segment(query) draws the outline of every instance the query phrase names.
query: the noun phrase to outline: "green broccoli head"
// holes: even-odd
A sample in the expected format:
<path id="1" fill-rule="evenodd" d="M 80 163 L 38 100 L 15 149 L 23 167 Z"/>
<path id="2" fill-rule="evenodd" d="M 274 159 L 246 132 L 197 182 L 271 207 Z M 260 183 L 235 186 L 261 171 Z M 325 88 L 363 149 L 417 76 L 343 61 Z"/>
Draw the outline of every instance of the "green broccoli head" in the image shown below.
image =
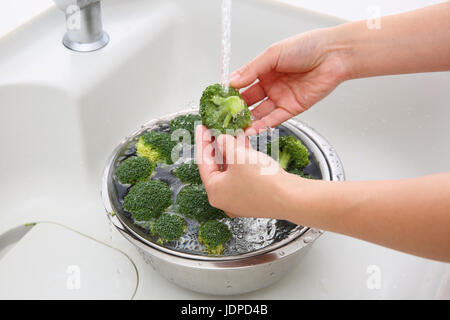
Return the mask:
<path id="1" fill-rule="evenodd" d="M 169 164 L 173 163 L 171 155 L 172 150 L 177 143 L 171 140 L 171 135 L 167 133 L 154 131 L 150 131 L 145 133 L 141 136 L 136 144 L 137 151 L 137 155 L 146 158 L 155 163 L 163 162 Z"/>
<path id="2" fill-rule="evenodd" d="M 190 161 L 182 164 L 174 170 L 174 175 L 178 178 L 179 178 L 181 182 L 188 184 L 202 184 L 202 182 L 197 164 L 194 163 L 194 161 Z"/>
<path id="3" fill-rule="evenodd" d="M 211 206 L 208 200 L 207 194 L 205 189 L 203 185 L 188 185 L 183 188 L 178 194 L 176 202 L 178 207 L 179 212 L 200 222 L 215 219 L 220 219 L 226 217 L 226 214 L 221 210 Z"/>
<path id="4" fill-rule="evenodd" d="M 205 245 L 206 249 L 208 253 L 214 255 L 219 255 L 223 253 L 224 247 L 223 245 L 232 238 L 232 234 L 227 225 L 219 221 L 215 220 L 209 220 L 201 225 L 198 232 L 198 238 L 199 242 Z"/>
<path id="5" fill-rule="evenodd" d="M 134 184 L 137 182 L 148 180 L 156 165 L 146 158 L 142 157 L 131 157 L 121 162 L 116 171 L 116 175 L 120 183 L 125 184 Z"/>
<path id="6" fill-rule="evenodd" d="M 152 234 L 159 236 L 158 242 L 162 243 L 179 239 L 183 235 L 187 228 L 185 222 L 183 218 L 177 215 L 167 214 L 162 214 L 155 223 L 152 224 L 150 230 Z"/>
<path id="7" fill-rule="evenodd" d="M 148 221 L 154 218 L 158 218 L 164 210 L 172 204 L 171 195 L 171 191 L 166 183 L 158 180 L 152 180 L 148 181 L 140 182 L 131 187 L 123 202 L 123 208 L 132 214 L 132 217 L 137 221 Z"/>
<path id="8" fill-rule="evenodd" d="M 187 114 L 185 115 L 181 115 L 175 118 L 170 121 L 170 132 L 172 133 L 176 131 L 178 129 L 183 129 L 188 131 L 190 135 L 190 142 L 193 146 L 195 143 L 195 125 L 196 121 L 201 123 L 201 116 L 197 114 Z"/>
<path id="9" fill-rule="evenodd" d="M 302 170 L 309 165 L 309 158 L 308 160 L 309 153 L 307 149 L 301 142 L 301 141 L 292 136 L 283 136 L 276 140 L 275 140 L 268 144 L 268 153 L 270 156 L 272 148 L 277 147 L 279 152 L 278 156 L 278 160 L 281 167 L 285 170 L 291 170 L 295 169 Z"/>
<path id="10" fill-rule="evenodd" d="M 227 93 L 220 84 L 216 84 L 207 87 L 203 92 L 200 102 L 200 113 L 203 124 L 210 129 L 215 129 L 225 134 L 227 129 L 234 131 L 248 127 L 251 125 L 251 114 L 245 102 L 238 91 L 231 87 L 229 89 Z"/>

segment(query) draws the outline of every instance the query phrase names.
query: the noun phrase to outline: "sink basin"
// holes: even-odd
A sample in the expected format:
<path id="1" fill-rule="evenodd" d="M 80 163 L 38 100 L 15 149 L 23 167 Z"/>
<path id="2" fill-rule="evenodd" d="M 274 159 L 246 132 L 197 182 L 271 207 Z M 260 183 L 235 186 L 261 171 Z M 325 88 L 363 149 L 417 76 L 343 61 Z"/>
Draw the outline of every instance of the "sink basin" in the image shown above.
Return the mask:
<path id="1" fill-rule="evenodd" d="M 55 8 L 50 9 L 16 31 L 0 39 L 0 146 L 3 152 L 0 162 L 1 173 L 0 198 L 0 234 L 24 222 L 47 220 L 62 223 L 108 243 L 128 253 L 136 264 L 141 276 L 136 298 L 191 298 L 208 297 L 179 288 L 163 279 L 142 260 L 133 246 L 112 231 L 105 216 L 100 195 L 102 171 L 112 150 L 128 134 L 151 119 L 184 109 L 196 104 L 204 87 L 220 80 L 220 2 L 204 0 L 128 0 L 105 0 L 103 4 L 104 27 L 112 39 L 104 49 L 90 53 L 78 53 L 67 50 L 60 41 L 65 31 L 63 15 Z M 338 151 L 345 168 L 347 180 L 384 179 L 406 178 L 450 170 L 449 94 L 450 76 L 449 72 L 383 77 L 351 81 L 342 85 L 323 101 L 298 118 L 325 136 Z M 445 296 L 449 265 L 415 257 L 361 241 L 326 232 L 289 276 L 267 289 L 240 296 L 246 298 L 436 298 Z M 273 42 L 303 31 L 336 25 L 345 21 L 272 1 L 243 0 L 233 3 L 232 69 L 242 65 Z M 368 285 L 374 270 L 379 270 L 380 285 L 375 288 Z"/>

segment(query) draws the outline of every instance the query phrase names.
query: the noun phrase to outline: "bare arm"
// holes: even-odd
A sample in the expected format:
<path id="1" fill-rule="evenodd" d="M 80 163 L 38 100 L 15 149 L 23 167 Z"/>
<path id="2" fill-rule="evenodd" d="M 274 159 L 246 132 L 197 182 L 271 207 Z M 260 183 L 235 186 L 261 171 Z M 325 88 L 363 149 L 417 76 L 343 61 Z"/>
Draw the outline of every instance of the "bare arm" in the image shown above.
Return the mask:
<path id="1" fill-rule="evenodd" d="M 390 181 L 347 182 L 337 182 L 329 183 L 321 181 L 303 181 L 295 177 L 289 177 L 284 181 L 288 184 L 279 191 L 289 207 L 285 211 L 287 219 L 296 223 L 309 225 L 350 236 L 416 255 L 439 260 L 450 262 L 450 172 L 413 179 Z"/>
<path id="2" fill-rule="evenodd" d="M 207 128 L 197 127 L 197 163 L 211 204 L 225 211 L 231 216 L 274 218 L 288 220 L 300 225 L 306 225 L 347 235 L 395 249 L 428 258 L 450 262 L 450 172 L 413 179 L 386 181 L 334 182 L 305 179 L 286 172 L 269 156 L 251 149 L 248 145 L 239 145 L 239 139 L 226 135 L 219 135 L 215 147 L 207 137 Z M 219 165 L 214 162 L 214 148 L 224 155 L 227 165 L 225 170 L 221 171 Z M 270 174 L 263 174 L 263 169 L 276 166 Z M 237 157 L 247 160 L 237 163 Z M 248 159 L 259 159 L 256 163 Z"/>
<path id="3" fill-rule="evenodd" d="M 380 29 L 369 29 L 365 21 L 356 22 L 342 25 L 335 28 L 335 40 L 333 44 L 337 50 L 343 50 L 348 66 L 348 79 L 383 75 L 441 71 L 450 70 L 450 1 L 401 14 L 380 18 Z"/>
<path id="4" fill-rule="evenodd" d="M 434 259 L 450 262 L 450 172 L 407 180 L 355 182 L 332 182 L 307 180 L 287 173 L 280 169 L 271 175 L 261 175 L 261 167 L 274 164 L 272 159 L 253 150 L 247 151 L 251 154 L 257 153 L 261 161 L 255 164 L 232 164 L 226 156 L 234 147 L 233 155 L 248 149 L 244 146 L 238 146 L 234 137 L 222 135 L 217 139 L 218 147 L 229 163 L 223 171 L 215 164 L 213 155 L 197 152 L 198 160 L 209 159 L 209 164 L 203 162 L 199 167 L 211 204 L 234 216 L 277 218 L 336 232 L 406 252 Z M 381 29 L 370 30 L 364 21 L 346 24 L 332 28 L 311 31 L 282 41 L 273 45 L 249 63 L 232 74 L 231 85 L 238 88 L 250 87 L 242 93 L 249 106 L 261 102 L 252 112 L 256 120 L 253 126 L 255 130 L 264 129 L 268 125 L 273 127 L 306 110 L 325 97 L 342 82 L 350 79 L 391 74 L 440 71 L 450 70 L 450 1 L 407 13 L 381 18 Z M 197 147 L 208 147 L 211 143 L 203 139 L 204 128 L 199 127 L 197 138 Z"/>

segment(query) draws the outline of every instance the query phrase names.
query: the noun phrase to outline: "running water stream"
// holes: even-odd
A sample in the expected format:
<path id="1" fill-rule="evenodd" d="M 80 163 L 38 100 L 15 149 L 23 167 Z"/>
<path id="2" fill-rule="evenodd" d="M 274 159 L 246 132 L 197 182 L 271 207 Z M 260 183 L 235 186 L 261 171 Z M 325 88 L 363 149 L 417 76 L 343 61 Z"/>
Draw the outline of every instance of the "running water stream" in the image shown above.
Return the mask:
<path id="1" fill-rule="evenodd" d="M 222 53 L 221 83 L 225 91 L 228 92 L 229 84 L 230 65 L 231 53 L 231 14 L 232 0 L 222 0 Z"/>

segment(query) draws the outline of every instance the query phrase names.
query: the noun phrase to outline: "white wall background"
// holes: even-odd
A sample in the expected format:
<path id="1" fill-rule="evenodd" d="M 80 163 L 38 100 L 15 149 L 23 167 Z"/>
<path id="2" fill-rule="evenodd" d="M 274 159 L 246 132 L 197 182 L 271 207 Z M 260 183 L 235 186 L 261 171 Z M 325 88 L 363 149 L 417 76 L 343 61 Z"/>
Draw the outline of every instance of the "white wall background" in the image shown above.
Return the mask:
<path id="1" fill-rule="evenodd" d="M 296 5 L 313 10 L 343 18 L 349 20 L 362 20 L 370 17 L 369 8 L 374 6 L 379 8 L 381 12 L 381 15 L 389 15 L 411 10 L 438 3 L 445 2 L 445 0 L 275 0 L 278 1 Z"/>
<path id="2" fill-rule="evenodd" d="M 445 2 L 445 0 L 273 0 L 301 6 L 313 10 L 343 18 L 349 20 L 359 20 L 368 18 L 370 16 L 369 7 L 374 6 L 379 8 L 382 15 L 388 15 L 418 8 L 441 2 Z M 19 26 L 25 23 L 40 13 L 53 5 L 53 0 L 0 0 L 0 37 L 13 30 Z"/>

